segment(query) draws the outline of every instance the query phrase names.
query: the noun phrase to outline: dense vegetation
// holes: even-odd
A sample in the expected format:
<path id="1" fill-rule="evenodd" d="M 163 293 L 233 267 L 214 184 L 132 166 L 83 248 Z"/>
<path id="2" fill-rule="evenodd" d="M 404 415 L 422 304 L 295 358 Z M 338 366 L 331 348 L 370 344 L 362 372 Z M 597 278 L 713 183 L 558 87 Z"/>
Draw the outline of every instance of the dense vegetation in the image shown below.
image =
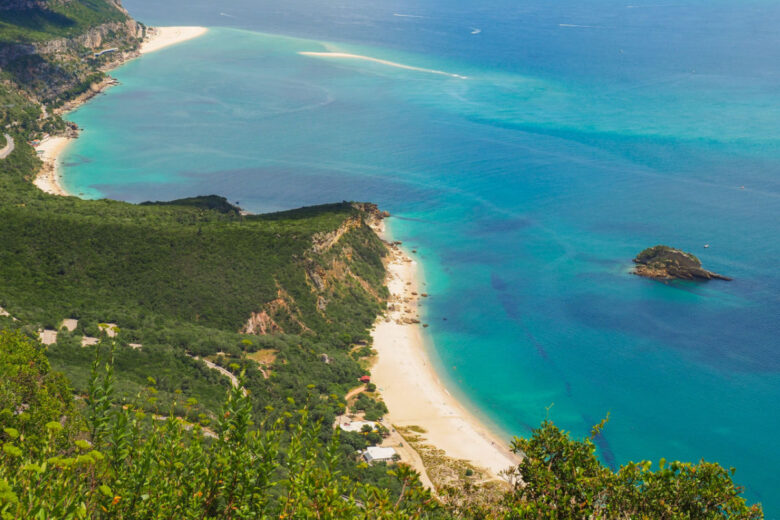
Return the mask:
<path id="1" fill-rule="evenodd" d="M 0 353 L 4 356 L 14 353 L 12 361 L 0 364 L 0 381 L 11 383 L 0 386 L 0 408 L 3 419 L 0 459 L 0 514 L 5 518 L 155 518 L 412 518 L 435 513 L 438 507 L 428 491 L 423 490 L 415 473 L 401 466 L 393 471 L 399 486 L 382 489 L 349 477 L 339 469 L 341 455 L 337 437 L 323 444 L 305 406 L 279 419 L 254 421 L 251 404 L 238 388 L 230 391 L 212 431 L 187 423 L 160 409 L 155 417 L 131 405 L 114 407 L 112 363 L 95 358 L 87 392 L 79 414 L 60 377 L 52 376 L 44 358 L 22 334 L 0 333 Z M 156 391 L 152 380 L 139 400 L 154 404 Z M 193 406 L 195 401 L 182 398 L 185 407 Z M 23 404 L 30 405 L 23 412 L 12 412 Z"/>
<path id="2" fill-rule="evenodd" d="M 0 179 L 8 187 L 0 196 L 0 305 L 21 321 L 7 323 L 34 336 L 40 328 L 57 329 L 64 318 L 78 318 L 78 328 L 72 333 L 60 331 L 58 341 L 48 352 L 53 364 L 71 378 L 77 390 L 85 391 L 90 358 L 81 347 L 81 337 L 100 337 L 99 323 L 112 322 L 119 326 L 117 362 L 117 394 L 125 400 L 139 391 L 149 376 L 157 378 L 164 402 L 172 402 L 178 389 L 198 399 L 197 413 L 214 418 L 227 381 L 192 357 L 214 357 L 219 353 L 248 370 L 247 380 L 258 413 L 270 405 L 282 410 L 287 397 L 313 399 L 312 415 L 331 419 L 344 405 L 339 399 L 324 402 L 319 395 L 343 396 L 364 371 L 349 351 L 354 341 L 369 339 L 367 331 L 379 310 L 384 293 L 381 243 L 362 221 L 363 210 L 346 203 L 264 216 L 242 216 L 219 205 L 218 209 L 203 209 L 204 200 L 143 206 L 110 201 L 83 201 L 73 198 L 57 198 L 40 193 L 22 178 L 36 160 L 25 153 L 24 145 L 7 159 L 10 167 Z M 238 333 L 250 315 L 264 312 L 277 329 L 273 337 Z M 314 234 L 332 233 L 346 222 L 356 223 L 334 246 L 316 255 L 310 251 Z M 264 349 L 275 351 L 275 362 L 266 367 L 267 380 L 260 372 L 258 364 L 245 356 Z M 324 286 L 318 289 L 310 277 L 319 274 Z M 128 343 L 141 343 L 143 349 L 131 349 Z M 316 388 L 316 398 L 310 396 L 309 383 Z M 331 361 L 326 364 L 320 360 L 322 353 Z"/>
<path id="3" fill-rule="evenodd" d="M 648 463 L 630 464 L 615 473 L 599 464 L 591 438 L 576 442 L 548 421 L 527 440 L 517 440 L 513 447 L 528 457 L 507 476 L 512 484 L 498 499 L 476 500 L 482 487 L 438 489 L 439 501 L 421 487 L 417 475 L 407 467 L 362 464 L 357 451 L 381 440 L 381 432 L 333 433 L 334 417 L 345 410 L 345 393 L 356 385 L 372 353 L 368 330 L 385 303 L 384 247 L 367 225 L 377 209 L 365 204 L 340 203 L 265 215 L 247 215 L 221 197 L 210 196 L 135 205 L 110 200 L 92 201 L 46 195 L 30 183 L 41 164 L 28 142 L 46 131 L 62 131 L 66 124 L 51 111 L 102 77 L 95 62 L 73 53 L 44 58 L 33 55 L 0 70 L 0 126 L 16 140 L 16 150 L 0 163 L 0 510 L 0 518 L 546 518 L 761 518 L 760 508 L 747 508 L 727 472 L 715 464 L 668 464 L 652 472 Z M 25 11 L 0 11 L 0 45 L 78 35 L 99 24 L 126 18 L 109 0 L 72 0 Z M 351 407 L 373 420 L 388 411 L 377 395 L 360 394 Z M 40 329 L 59 329 L 56 342 L 44 348 L 37 340 Z M 73 332 L 60 327 L 65 318 L 78 320 Z M 240 379 L 236 385 L 204 360 Z M 99 341 L 89 349 L 82 346 L 85 340 Z"/>
<path id="4" fill-rule="evenodd" d="M 4 518 L 180 518 L 544 518 L 761 519 L 759 506 L 747 507 L 729 473 L 716 464 L 661 463 L 655 472 L 649 462 L 631 463 L 614 473 L 597 461 L 593 440 L 574 441 L 548 421 L 528 439 L 516 439 L 512 448 L 527 457 L 508 474 L 515 487 L 495 503 L 474 505 L 467 501 L 445 508 L 421 487 L 418 476 L 406 466 L 373 465 L 358 477 L 353 466 L 344 468 L 339 436 L 322 439 L 320 421 L 312 422 L 308 405 L 290 400 L 296 409 L 276 418 L 255 419 L 250 401 L 238 387 L 230 390 L 215 422 L 207 428 L 176 418 L 176 403 L 166 409 L 158 404 L 154 378 L 131 402 L 117 407 L 114 392 L 114 347 L 95 349 L 86 393 L 78 404 L 74 401 L 63 378 L 51 371 L 41 349 L 20 333 L 0 332 L 0 444 L 0 515 Z M 198 403 L 180 395 L 181 405 L 188 409 Z M 156 409 L 153 415 L 142 410 L 150 405 Z M 592 434 L 599 435 L 603 422 Z"/>
<path id="5" fill-rule="evenodd" d="M 52 38 L 76 36 L 95 26 L 108 22 L 124 21 L 128 17 L 122 12 L 110 0 L 75 0 L 67 2 L 50 2 L 45 9 L 8 9 L 0 10 L 0 44 L 5 42 L 16 43 L 28 43 L 47 40 Z"/>

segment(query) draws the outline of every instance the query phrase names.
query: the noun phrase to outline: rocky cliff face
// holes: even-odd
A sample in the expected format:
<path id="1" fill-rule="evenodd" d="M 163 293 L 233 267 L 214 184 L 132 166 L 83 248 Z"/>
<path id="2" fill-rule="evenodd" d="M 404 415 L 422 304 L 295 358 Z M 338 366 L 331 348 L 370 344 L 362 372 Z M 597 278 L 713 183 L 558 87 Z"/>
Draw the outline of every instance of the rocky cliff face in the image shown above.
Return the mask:
<path id="1" fill-rule="evenodd" d="M 691 280 L 705 280 L 718 279 L 727 281 L 732 280 L 725 276 L 703 269 L 700 260 L 692 254 L 663 245 L 659 245 L 644 250 L 632 260 L 636 265 L 633 274 L 660 280 L 680 279 Z"/>
<path id="2" fill-rule="evenodd" d="M 0 45 L 0 69 L 8 73 L 16 84 L 31 97 L 47 104 L 53 103 L 57 106 L 89 89 L 90 84 L 101 80 L 101 71 L 109 69 L 137 55 L 137 50 L 145 32 L 145 27 L 128 17 L 125 21 L 105 23 L 89 29 L 80 35 L 68 38 L 59 38 L 27 44 L 10 44 Z M 105 54 L 98 59 L 93 59 L 93 52 L 110 48 L 117 48 L 115 52 Z"/>
<path id="3" fill-rule="evenodd" d="M 372 204 L 354 204 L 355 213 L 346 217 L 340 226 L 331 232 L 313 234 L 311 241 L 311 246 L 300 260 L 308 290 L 305 294 L 291 294 L 278 284 L 277 298 L 264 304 L 259 311 L 252 314 L 239 332 L 255 334 L 290 333 L 305 333 L 313 328 L 314 324 L 333 323 L 343 312 L 350 312 L 351 305 L 376 305 L 378 309 L 386 300 L 386 289 L 383 284 L 384 276 L 384 265 L 381 260 L 386 254 L 386 249 L 369 225 L 386 216 Z"/>
<path id="4" fill-rule="evenodd" d="M 381 212 L 375 204 L 367 203 L 352 203 L 352 206 L 359 211 L 359 213 L 346 219 L 344 223 L 336 230 L 328 233 L 318 233 L 313 236 L 312 250 L 315 254 L 319 254 L 328 250 L 341 239 L 343 235 L 352 230 L 365 225 L 369 225 L 390 215 L 386 212 Z"/>
<path id="5" fill-rule="evenodd" d="M 100 25 L 89 30 L 83 34 L 72 38 L 60 38 L 34 44 L 32 47 L 34 52 L 45 55 L 78 52 L 85 48 L 94 51 L 102 48 L 106 43 L 110 44 L 125 43 L 129 40 L 144 37 L 144 27 L 134 20 L 128 18 L 125 22 L 113 22 Z"/>
<path id="6" fill-rule="evenodd" d="M 55 107 L 89 89 L 91 84 L 101 80 L 101 72 L 110 68 L 137 54 L 140 41 L 145 34 L 145 28 L 130 17 L 122 6 L 120 0 L 102 0 L 98 11 L 105 23 L 89 22 L 94 25 L 78 25 L 77 35 L 42 40 L 40 34 L 24 42 L 6 41 L 0 42 L 0 68 L 28 97 Z M 22 20 L 29 19 L 31 27 L 35 28 L 38 19 L 52 8 L 72 3 L 78 0 L 0 0 L 0 12 L 11 9 L 23 12 L 11 18 L 21 35 L 28 28 Z M 117 49 L 98 57 L 94 56 L 95 51 Z M 83 8 L 92 9 L 92 4 L 83 1 Z"/>

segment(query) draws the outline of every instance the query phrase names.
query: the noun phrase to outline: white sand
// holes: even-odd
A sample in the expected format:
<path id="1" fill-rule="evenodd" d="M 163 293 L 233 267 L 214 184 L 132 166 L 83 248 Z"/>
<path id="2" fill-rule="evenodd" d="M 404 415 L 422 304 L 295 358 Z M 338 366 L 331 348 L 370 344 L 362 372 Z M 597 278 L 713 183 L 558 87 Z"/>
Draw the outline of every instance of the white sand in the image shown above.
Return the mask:
<path id="1" fill-rule="evenodd" d="M 43 153 L 38 156 L 43 160 L 44 164 L 34 180 L 34 184 L 44 192 L 56 195 L 65 196 L 71 195 L 61 186 L 61 178 L 59 164 L 59 157 L 73 139 L 68 137 L 58 136 L 53 136 L 43 140 L 36 150 Z"/>
<path id="2" fill-rule="evenodd" d="M 209 30 L 205 27 L 191 26 L 173 26 L 169 27 L 153 27 L 148 29 L 147 36 L 140 48 L 140 53 L 144 54 L 156 51 L 166 47 L 192 39 L 203 35 Z"/>
<path id="3" fill-rule="evenodd" d="M 367 56 L 346 53 L 336 52 L 299 52 L 300 55 L 323 58 L 330 58 L 351 59 L 367 61 L 401 69 L 409 70 L 447 76 L 459 79 L 468 79 L 468 77 L 443 71 L 423 68 L 371 57 Z"/>
<path id="4" fill-rule="evenodd" d="M 445 451 L 449 457 L 468 460 L 474 465 L 488 470 L 493 476 L 498 477 L 501 471 L 519 463 L 520 459 L 508 450 L 509 439 L 497 438 L 475 417 L 451 396 L 439 379 L 425 352 L 421 324 L 404 324 L 403 317 L 412 318 L 416 316 L 417 297 L 411 292 L 419 292 L 416 276 L 417 264 L 398 250 L 388 268 L 388 285 L 395 310 L 388 311 L 387 318 L 380 319 L 373 332 L 374 347 L 378 352 L 378 360 L 372 370 L 372 380 L 377 386 L 390 411 L 385 421 L 397 426 L 420 426 L 428 432 L 423 436 L 429 444 Z"/>

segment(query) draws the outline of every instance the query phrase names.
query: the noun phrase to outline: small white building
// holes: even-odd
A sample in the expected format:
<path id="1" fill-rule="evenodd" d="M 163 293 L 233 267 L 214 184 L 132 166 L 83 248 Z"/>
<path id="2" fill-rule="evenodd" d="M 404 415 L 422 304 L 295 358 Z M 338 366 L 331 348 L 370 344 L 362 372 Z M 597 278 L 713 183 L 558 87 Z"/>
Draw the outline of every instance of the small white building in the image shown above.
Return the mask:
<path id="1" fill-rule="evenodd" d="M 375 422 L 371 421 L 347 421 L 339 423 L 340 430 L 351 432 L 359 432 L 363 431 L 363 427 L 367 425 L 370 426 L 372 431 L 376 430 L 377 426 Z"/>
<path id="2" fill-rule="evenodd" d="M 396 454 L 396 451 L 390 447 L 371 446 L 366 449 L 363 455 L 367 463 L 380 462 L 391 462 Z"/>

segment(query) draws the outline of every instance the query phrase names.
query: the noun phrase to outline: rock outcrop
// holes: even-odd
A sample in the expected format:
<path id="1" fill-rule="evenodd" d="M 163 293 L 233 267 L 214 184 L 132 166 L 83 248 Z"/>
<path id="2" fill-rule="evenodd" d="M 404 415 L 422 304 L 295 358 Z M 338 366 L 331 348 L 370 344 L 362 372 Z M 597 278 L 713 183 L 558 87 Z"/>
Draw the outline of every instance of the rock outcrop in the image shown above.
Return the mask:
<path id="1" fill-rule="evenodd" d="M 312 234 L 310 245 L 298 259 L 303 270 L 308 291 L 286 291 L 281 282 L 277 280 L 278 293 L 274 299 L 263 304 L 250 317 L 241 329 L 242 333 L 261 335 L 279 333 L 299 334 L 311 331 L 311 323 L 333 323 L 346 313 L 358 312 L 353 306 L 362 304 L 366 309 L 372 305 L 382 306 L 387 298 L 382 283 L 384 267 L 382 259 L 386 253 L 384 246 L 368 224 L 375 224 L 388 215 L 373 204 L 363 203 L 350 203 L 351 208 L 356 210 L 347 215 L 337 228 Z"/>
<path id="2" fill-rule="evenodd" d="M 91 26 L 79 26 L 77 33 L 67 37 L 0 42 L 0 69 L 10 77 L 29 98 L 55 108 L 83 92 L 102 79 L 102 73 L 137 55 L 140 43 L 145 35 L 145 27 L 131 18 L 118 0 L 109 0 L 108 4 L 116 10 L 112 15 L 105 18 L 103 23 L 98 22 Z M 50 7 L 68 2 L 51 0 L 0 0 L 0 14 L 5 10 L 14 10 L 29 14 L 30 19 L 48 11 Z"/>
<path id="3" fill-rule="evenodd" d="M 681 279 L 688 280 L 706 280 L 717 279 L 730 281 L 731 278 L 703 269 L 700 260 L 692 254 L 663 245 L 657 245 L 641 252 L 633 261 L 636 265 L 633 273 L 640 276 L 661 280 Z"/>
<path id="4" fill-rule="evenodd" d="M 113 44 L 118 37 L 143 39 L 144 33 L 144 26 L 130 18 L 121 22 L 110 22 L 92 28 L 80 35 L 69 38 L 60 38 L 34 44 L 35 50 L 40 54 L 57 54 L 70 51 L 79 52 L 84 48 L 92 50 L 99 50 L 107 41 Z"/>

